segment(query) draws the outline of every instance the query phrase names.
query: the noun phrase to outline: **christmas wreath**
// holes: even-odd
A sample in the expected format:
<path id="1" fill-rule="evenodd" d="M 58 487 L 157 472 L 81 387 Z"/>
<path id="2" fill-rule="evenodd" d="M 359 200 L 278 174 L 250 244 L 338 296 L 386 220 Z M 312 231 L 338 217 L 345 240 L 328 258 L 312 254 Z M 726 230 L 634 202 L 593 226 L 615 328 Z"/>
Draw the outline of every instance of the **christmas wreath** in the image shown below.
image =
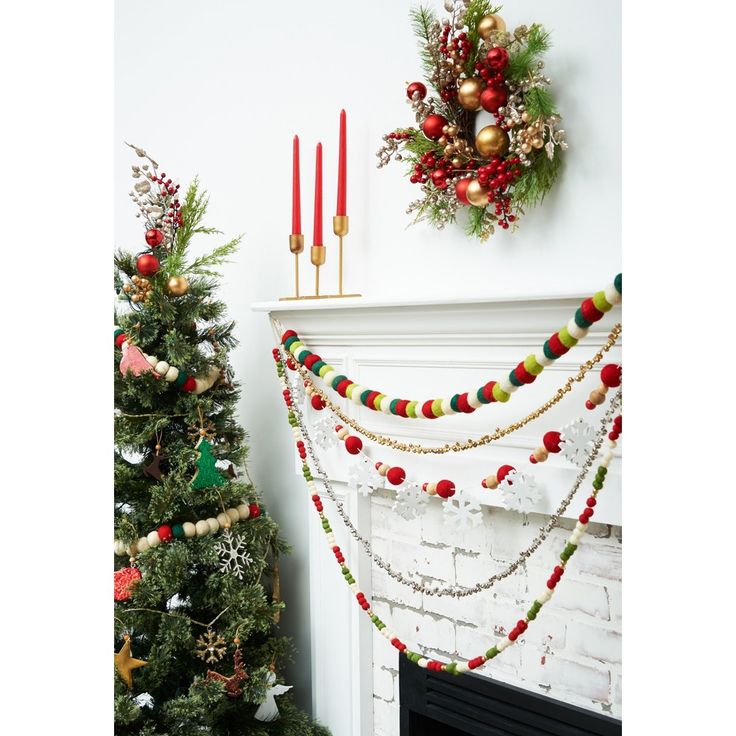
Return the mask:
<path id="1" fill-rule="evenodd" d="M 485 0 L 444 0 L 449 17 L 441 21 L 430 8 L 421 6 L 411 11 L 412 24 L 420 42 L 421 58 L 427 81 L 438 96 L 427 96 L 427 85 L 416 80 L 405 90 L 419 127 L 399 128 L 385 135 L 377 155 L 379 169 L 392 159 L 409 162 L 410 181 L 421 186 L 423 196 L 409 205 L 406 213 L 415 215 L 414 222 L 425 220 L 440 229 L 457 218 L 458 210 L 467 208 L 467 234 L 485 240 L 498 228 L 515 228 L 526 207 L 540 203 L 557 178 L 561 162 L 560 150 L 566 150 L 565 131 L 558 128 L 560 118 L 549 90 L 551 80 L 544 75 L 542 56 L 550 47 L 550 35 L 541 25 L 521 26 L 509 33 L 497 7 Z M 492 118 L 475 133 L 480 111 L 490 113 Z"/>

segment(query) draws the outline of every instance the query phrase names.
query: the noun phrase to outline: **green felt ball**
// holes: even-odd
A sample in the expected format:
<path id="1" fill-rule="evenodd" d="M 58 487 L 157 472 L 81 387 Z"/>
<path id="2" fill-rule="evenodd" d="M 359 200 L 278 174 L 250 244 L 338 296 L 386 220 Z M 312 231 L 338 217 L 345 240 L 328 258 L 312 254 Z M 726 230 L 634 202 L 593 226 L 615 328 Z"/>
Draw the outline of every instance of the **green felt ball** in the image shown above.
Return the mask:
<path id="1" fill-rule="evenodd" d="M 174 538 L 181 539 L 185 537 L 184 529 L 182 524 L 176 524 L 172 526 L 172 531 Z"/>
<path id="2" fill-rule="evenodd" d="M 622 294 L 622 274 L 620 273 L 615 277 L 614 281 L 614 285 L 619 294 Z"/>
<path id="3" fill-rule="evenodd" d="M 604 313 L 610 310 L 612 306 L 607 300 L 603 291 L 599 291 L 594 294 L 592 298 L 593 303 L 597 310 Z"/>

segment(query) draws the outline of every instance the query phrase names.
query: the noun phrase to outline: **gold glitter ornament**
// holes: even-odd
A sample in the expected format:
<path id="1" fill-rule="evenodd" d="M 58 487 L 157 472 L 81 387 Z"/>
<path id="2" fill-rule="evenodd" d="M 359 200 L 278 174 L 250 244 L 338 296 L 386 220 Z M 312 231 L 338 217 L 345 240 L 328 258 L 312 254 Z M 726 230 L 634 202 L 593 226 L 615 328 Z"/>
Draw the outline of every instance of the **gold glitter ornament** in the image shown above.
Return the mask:
<path id="1" fill-rule="evenodd" d="M 114 655 L 115 669 L 125 682 L 130 690 L 133 686 L 132 671 L 148 664 L 146 661 L 136 659 L 131 656 L 131 650 L 130 637 L 126 635 L 124 638 L 125 640 L 121 650 Z"/>
<path id="2" fill-rule="evenodd" d="M 167 287 L 168 291 L 171 296 L 178 297 L 185 295 L 189 290 L 189 282 L 184 276 L 173 276 L 168 280 Z"/>
<path id="3" fill-rule="evenodd" d="M 215 663 L 219 661 L 223 658 L 227 648 L 226 643 L 224 638 L 208 628 L 207 632 L 201 636 L 196 641 L 196 655 L 206 663 Z"/>
<path id="4" fill-rule="evenodd" d="M 482 39 L 486 40 L 495 32 L 502 32 L 506 30 L 506 24 L 500 16 L 493 14 L 482 17 L 478 23 L 477 28 L 478 34 Z"/>

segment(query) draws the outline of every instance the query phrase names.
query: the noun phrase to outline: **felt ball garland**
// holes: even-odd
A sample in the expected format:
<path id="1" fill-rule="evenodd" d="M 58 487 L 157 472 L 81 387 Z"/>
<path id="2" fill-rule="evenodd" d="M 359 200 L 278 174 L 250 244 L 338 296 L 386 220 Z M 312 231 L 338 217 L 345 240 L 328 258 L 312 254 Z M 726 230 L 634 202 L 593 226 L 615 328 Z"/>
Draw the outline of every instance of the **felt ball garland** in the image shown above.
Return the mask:
<path id="1" fill-rule="evenodd" d="M 348 565 L 342 549 L 337 545 L 335 536 L 318 492 L 307 458 L 297 419 L 294 414 L 289 389 L 284 389 L 284 396 L 288 411 L 289 422 L 296 438 L 302 462 L 302 470 L 314 507 L 326 536 L 327 544 L 340 568 L 341 573 L 354 596 L 357 603 L 384 638 L 410 661 L 422 668 L 459 675 L 481 667 L 514 643 L 527 630 L 529 623 L 535 620 L 545 603 L 549 601 L 563 576 L 568 562 L 577 549 L 593 515 L 598 493 L 602 489 L 609 465 L 613 457 L 612 450 L 617 442 L 609 437 L 610 448 L 598 467 L 591 492 L 571 534 L 559 556 L 559 563 L 554 566 L 543 590 L 534 600 L 524 616 L 513 625 L 508 634 L 500 639 L 484 653 L 470 659 L 445 662 L 425 657 L 420 653 L 410 650 L 384 621 L 376 615 Z M 277 370 L 281 378 L 282 364 L 277 360 Z M 500 472 L 507 467 L 506 474 L 512 470 L 511 466 L 503 466 Z"/>
<path id="2" fill-rule="evenodd" d="M 512 393 L 522 386 L 534 382 L 541 372 L 568 351 L 587 335 L 589 328 L 622 300 L 622 281 L 620 273 L 607 287 L 584 300 L 569 322 L 546 341 L 538 354 L 530 354 L 511 371 L 508 376 L 497 381 L 490 381 L 473 392 L 458 393 L 449 398 L 430 399 L 423 402 L 395 398 L 375 390 L 370 389 L 354 382 L 321 359 L 319 355 L 312 353 L 294 330 L 288 329 L 281 336 L 281 343 L 294 359 L 322 380 L 342 397 L 373 410 L 405 418 L 423 418 L 432 419 L 456 413 L 471 413 L 485 404 L 508 401 Z"/>
<path id="3" fill-rule="evenodd" d="M 422 484 L 422 490 L 431 496 L 437 495 L 444 499 L 448 498 L 454 495 L 456 491 L 454 481 L 444 479 L 435 483 L 429 482 Z M 384 477 L 393 485 L 399 486 L 406 479 L 406 473 L 404 469 L 398 466 L 393 467 L 380 461 L 375 463 L 375 467 L 379 474 Z M 362 452 L 362 440 L 355 435 L 350 435 L 347 429 L 341 425 L 336 425 L 335 430 L 339 439 L 343 441 L 347 452 L 353 456 Z"/>
<path id="4" fill-rule="evenodd" d="M 184 371 L 154 356 L 150 356 L 140 351 L 149 367 L 134 371 L 136 375 L 148 371 L 152 372 L 157 379 L 163 378 L 167 382 L 171 383 L 182 391 L 199 395 L 213 386 L 220 377 L 220 369 L 212 365 L 208 374 L 205 378 L 195 378 Z M 132 348 L 139 350 L 129 339 L 125 332 L 119 326 L 114 326 L 114 338 L 115 346 L 124 352 Z M 125 372 L 125 356 L 121 362 L 121 372 Z"/>
<path id="5" fill-rule="evenodd" d="M 164 524 L 129 545 L 116 538 L 114 545 L 115 554 L 119 556 L 128 555 L 133 561 L 137 555 L 161 544 L 187 538 L 201 537 L 216 533 L 222 528 L 227 529 L 231 527 L 233 523 L 259 517 L 261 513 L 260 507 L 254 503 L 248 504 L 244 503 L 234 508 L 230 508 L 212 517 L 194 522 L 188 522 L 173 524 Z"/>
<path id="6" fill-rule="evenodd" d="M 622 369 L 620 365 L 614 364 L 608 364 L 602 368 L 600 377 L 602 382 L 599 387 L 591 391 L 588 400 L 584 403 L 587 409 L 592 410 L 604 403 L 606 394 L 609 388 L 616 388 L 621 385 L 622 375 Z"/>

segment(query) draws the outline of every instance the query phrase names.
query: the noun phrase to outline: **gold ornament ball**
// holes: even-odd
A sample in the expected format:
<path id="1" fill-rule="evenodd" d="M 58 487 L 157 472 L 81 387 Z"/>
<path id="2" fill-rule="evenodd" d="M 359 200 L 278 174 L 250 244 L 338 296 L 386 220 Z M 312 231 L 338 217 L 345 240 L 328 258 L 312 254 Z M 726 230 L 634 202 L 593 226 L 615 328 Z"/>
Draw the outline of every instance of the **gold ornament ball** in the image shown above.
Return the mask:
<path id="1" fill-rule="evenodd" d="M 496 15 L 486 15 L 478 22 L 477 31 L 481 38 L 485 40 L 488 39 L 493 32 L 502 32 L 506 30 L 506 24 L 500 16 Z"/>
<path id="2" fill-rule="evenodd" d="M 177 297 L 185 295 L 189 289 L 189 284 L 186 278 L 182 276 L 174 276 L 169 279 L 167 286 L 170 295 Z"/>
<path id="3" fill-rule="evenodd" d="M 544 143 L 543 139 L 540 137 L 534 137 L 532 141 L 532 145 L 533 147 L 538 149 L 543 147 Z"/>
<path id="4" fill-rule="evenodd" d="M 458 100 L 463 108 L 470 111 L 475 111 L 480 109 L 480 95 L 483 90 L 483 85 L 481 81 L 478 77 L 471 77 L 462 82 L 458 90 Z"/>
<path id="5" fill-rule="evenodd" d="M 502 156 L 506 154 L 510 143 L 508 134 L 498 126 L 494 125 L 488 125 L 481 129 L 476 136 L 475 143 L 479 154 L 485 158 L 489 158 L 492 156 Z"/>
<path id="6" fill-rule="evenodd" d="M 468 185 L 465 193 L 468 200 L 472 205 L 479 207 L 485 207 L 488 203 L 488 189 L 482 186 L 477 179 L 473 179 Z"/>

